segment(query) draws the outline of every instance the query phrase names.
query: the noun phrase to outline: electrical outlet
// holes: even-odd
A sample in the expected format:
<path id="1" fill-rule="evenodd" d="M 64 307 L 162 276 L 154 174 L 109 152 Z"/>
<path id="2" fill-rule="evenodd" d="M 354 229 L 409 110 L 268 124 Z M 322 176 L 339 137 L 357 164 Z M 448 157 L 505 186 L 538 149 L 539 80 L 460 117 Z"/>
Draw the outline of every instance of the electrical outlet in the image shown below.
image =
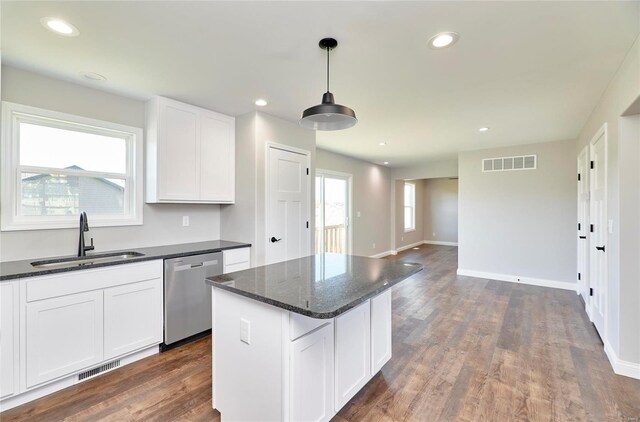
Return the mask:
<path id="1" fill-rule="evenodd" d="M 436 233 L 434 232 L 433 231 L 432 235 L 435 239 L 436 236 Z"/>
<path id="2" fill-rule="evenodd" d="M 182 219 L 182 226 L 185 227 L 189 226 L 190 224 L 189 220 L 189 216 L 183 216 Z"/>
<path id="3" fill-rule="evenodd" d="M 401 237 L 401 241 L 405 240 L 404 239 L 404 237 Z"/>
<path id="4" fill-rule="evenodd" d="M 376 248 L 376 244 L 374 243 L 373 242 L 372 248 L 375 249 Z"/>
<path id="5" fill-rule="evenodd" d="M 249 345 L 250 343 L 250 321 L 243 318 L 241 318 L 240 321 L 240 340 L 245 343 Z"/>
<path id="6" fill-rule="evenodd" d="M 359 211 L 357 211 L 357 218 L 360 218 L 361 216 L 361 212 Z"/>

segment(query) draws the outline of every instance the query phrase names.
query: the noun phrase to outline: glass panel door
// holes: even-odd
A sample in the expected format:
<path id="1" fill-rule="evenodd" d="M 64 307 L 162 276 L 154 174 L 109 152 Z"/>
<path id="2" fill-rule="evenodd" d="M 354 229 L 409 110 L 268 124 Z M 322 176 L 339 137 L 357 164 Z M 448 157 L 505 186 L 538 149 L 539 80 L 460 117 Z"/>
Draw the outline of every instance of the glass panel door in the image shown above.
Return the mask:
<path id="1" fill-rule="evenodd" d="M 345 254 L 349 253 L 350 223 L 349 219 L 350 213 L 350 176 L 345 176 L 319 172 L 316 179 L 316 253 L 323 252 Z"/>

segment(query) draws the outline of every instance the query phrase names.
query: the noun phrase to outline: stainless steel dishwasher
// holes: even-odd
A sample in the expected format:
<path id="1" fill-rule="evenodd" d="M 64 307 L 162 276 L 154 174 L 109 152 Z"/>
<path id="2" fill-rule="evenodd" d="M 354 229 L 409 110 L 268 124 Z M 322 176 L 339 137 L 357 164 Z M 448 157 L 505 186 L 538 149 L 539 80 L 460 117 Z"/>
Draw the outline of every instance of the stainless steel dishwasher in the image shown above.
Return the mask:
<path id="1" fill-rule="evenodd" d="M 211 289 L 204 281 L 206 277 L 222 274 L 223 270 L 223 256 L 222 252 L 188 256 L 172 259 L 165 259 L 164 264 L 164 341 L 163 350 L 168 346 L 189 338 L 212 328 L 211 295 Z"/>

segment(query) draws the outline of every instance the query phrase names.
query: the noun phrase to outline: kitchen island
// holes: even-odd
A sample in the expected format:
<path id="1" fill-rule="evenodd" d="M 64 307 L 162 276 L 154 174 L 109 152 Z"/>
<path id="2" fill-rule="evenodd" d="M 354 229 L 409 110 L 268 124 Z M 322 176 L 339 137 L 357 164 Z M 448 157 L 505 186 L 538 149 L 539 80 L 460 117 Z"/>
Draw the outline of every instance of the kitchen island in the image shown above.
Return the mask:
<path id="1" fill-rule="evenodd" d="M 421 270 L 422 265 L 387 260 L 335 254 L 321 254 L 209 278 L 207 282 L 212 286 L 213 328 L 213 407 L 221 412 L 222 421 L 329 421 L 391 358 L 391 287 Z"/>

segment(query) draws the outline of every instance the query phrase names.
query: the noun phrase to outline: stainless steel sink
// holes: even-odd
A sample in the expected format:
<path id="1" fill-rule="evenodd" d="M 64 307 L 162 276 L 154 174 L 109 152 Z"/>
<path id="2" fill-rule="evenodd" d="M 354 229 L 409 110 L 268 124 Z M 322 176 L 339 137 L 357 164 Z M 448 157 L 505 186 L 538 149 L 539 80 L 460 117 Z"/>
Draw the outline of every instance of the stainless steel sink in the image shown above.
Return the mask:
<path id="1" fill-rule="evenodd" d="M 56 258 L 52 259 L 32 262 L 31 265 L 36 268 L 61 268 L 81 266 L 86 266 L 103 263 L 122 261 L 143 256 L 145 254 L 133 251 L 124 251 L 126 252 L 106 253 L 102 254 L 88 255 L 84 257 Z"/>

